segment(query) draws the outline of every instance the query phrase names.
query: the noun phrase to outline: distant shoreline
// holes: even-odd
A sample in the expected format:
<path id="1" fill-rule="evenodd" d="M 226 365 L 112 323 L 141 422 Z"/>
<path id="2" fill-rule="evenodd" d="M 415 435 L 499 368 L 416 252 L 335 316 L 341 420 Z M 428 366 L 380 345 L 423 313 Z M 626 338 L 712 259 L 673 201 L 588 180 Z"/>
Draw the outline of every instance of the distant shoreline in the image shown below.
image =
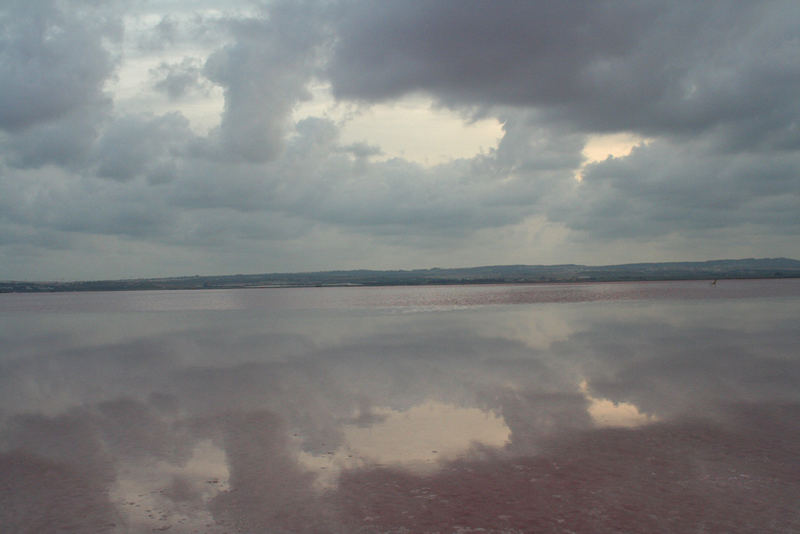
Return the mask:
<path id="1" fill-rule="evenodd" d="M 572 283 L 701 280 L 800 278 L 800 261 L 786 258 L 764 258 L 759 259 L 715 260 L 700 262 L 679 262 L 639 263 L 603 266 L 589 266 L 572 264 L 552 265 L 514 265 L 461 268 L 439 268 L 408 270 L 361 270 L 203 276 L 60 282 L 44 281 L 0 281 L 0 293 L 48 293 L 57 292 L 169 290 L 269 288 L 332 287 L 367 287 L 500 284 Z"/>

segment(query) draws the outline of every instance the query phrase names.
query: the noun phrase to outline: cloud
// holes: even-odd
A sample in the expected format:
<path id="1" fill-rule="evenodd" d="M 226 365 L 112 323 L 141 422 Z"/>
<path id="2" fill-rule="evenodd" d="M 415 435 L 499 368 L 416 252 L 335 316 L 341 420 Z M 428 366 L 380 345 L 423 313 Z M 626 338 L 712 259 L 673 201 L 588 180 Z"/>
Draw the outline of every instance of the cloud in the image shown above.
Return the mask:
<path id="1" fill-rule="evenodd" d="M 173 216 L 165 207 L 157 192 L 145 187 L 129 188 L 120 186 L 105 187 L 102 180 L 91 177 L 81 178 L 70 174 L 49 172 L 45 170 L 12 175 L 6 189 L 8 195 L 2 204 L 3 218 L 12 223 L 32 226 L 40 231 L 63 232 L 125 236 L 156 236 L 162 234 L 166 224 Z M 12 182 L 22 180 L 22 186 Z"/>
<path id="2" fill-rule="evenodd" d="M 795 2 L 777 1 L 754 6 L 684 2 L 631 4 L 611 0 L 599 2 L 575 2 L 556 4 L 511 2 L 491 6 L 481 2 L 346 3 L 337 21 L 337 37 L 327 71 L 337 97 L 381 101 L 418 91 L 429 93 L 446 105 L 484 108 L 499 105 L 540 108 L 551 121 L 565 121 L 588 132 L 635 131 L 645 135 L 679 135 L 736 125 L 750 129 L 749 142 L 768 131 L 775 135 L 771 145 L 798 147 L 797 110 L 793 96 L 800 77 L 800 67 L 791 59 L 796 53 L 794 22 L 800 14 Z"/>
<path id="3" fill-rule="evenodd" d="M 291 110 L 297 102 L 310 97 L 306 87 L 315 68 L 318 49 L 324 38 L 323 29 L 305 3 L 280 2 L 271 6 L 268 14 L 246 20 L 231 20 L 227 27 L 235 42 L 211 54 L 206 63 L 204 73 L 211 80 L 225 89 L 225 108 L 219 130 L 220 141 L 230 156 L 256 162 L 272 160 L 279 155 L 283 146 Z"/>
<path id="4" fill-rule="evenodd" d="M 506 136 L 496 151 L 470 159 L 459 160 L 429 168 L 397 158 L 386 161 L 364 162 L 359 155 L 349 158 L 350 147 L 339 145 L 337 128 L 330 120 L 305 119 L 297 124 L 297 134 L 289 143 L 282 159 L 264 169 L 265 182 L 275 184 L 267 202 L 270 207 L 321 222 L 332 223 L 365 232 L 383 235 L 416 233 L 423 234 L 466 235 L 480 228 L 505 225 L 521 221 L 563 179 L 571 176 L 570 166 L 579 164 L 581 144 L 568 136 L 555 138 L 540 130 L 533 131 L 510 120 L 506 125 Z M 294 176 L 293 180 L 284 180 L 284 176 Z M 540 174 L 531 176 L 532 169 Z"/>
<path id="5" fill-rule="evenodd" d="M 0 253 L 8 277 L 26 276 L 25 264 L 59 251 L 48 277 L 61 276 L 57 266 L 85 264 L 66 276 L 82 279 L 112 256 L 101 249 L 130 250 L 129 266 L 150 260 L 146 275 L 184 274 L 176 259 L 164 274 L 166 247 L 192 264 L 207 262 L 203 272 L 385 266 L 416 267 L 456 260 L 461 264 L 569 262 L 595 263 L 692 258 L 711 250 L 720 255 L 796 255 L 800 130 L 796 95 L 800 82 L 794 23 L 798 6 L 778 0 L 759 4 L 627 3 L 607 0 L 567 4 L 451 2 L 289 2 L 187 10 L 182 4 L 135 6 L 48 2 L 29 6 L 16 2 L 0 8 Z M 503 127 L 498 143 L 468 157 L 444 156 L 431 166 L 371 137 L 369 121 L 383 116 L 364 112 L 356 129 L 347 129 L 355 111 L 379 103 L 410 111 L 402 123 L 419 142 L 435 144 L 431 105 L 466 122 L 486 117 Z M 644 142 L 629 154 L 586 164 L 584 148 L 614 131 Z M 417 113 L 431 120 L 414 123 Z"/>
<path id="6" fill-rule="evenodd" d="M 91 151 L 104 123 L 107 119 L 111 108 L 110 102 L 103 102 L 92 108 L 73 110 L 57 118 L 30 126 L 21 131 L 6 135 L 0 134 L 0 145 L 4 150 L 7 162 L 10 166 L 18 168 L 37 168 L 48 165 L 74 170 L 82 169 L 89 164 Z"/>
<path id="7" fill-rule="evenodd" d="M 150 74 L 155 81 L 154 86 L 155 89 L 165 94 L 171 99 L 176 100 L 188 94 L 193 91 L 207 91 L 207 84 L 202 77 L 202 67 L 201 62 L 196 58 L 186 57 L 179 63 L 170 63 L 162 62 L 157 68 L 151 69 Z"/>
<path id="8" fill-rule="evenodd" d="M 0 12 L 0 129 L 13 132 L 65 116 L 74 111 L 103 107 L 109 97 L 103 90 L 103 84 L 113 71 L 114 59 L 104 46 L 103 39 L 116 39 L 120 37 L 121 26 L 111 10 L 76 2 L 61 2 L 46 1 L 29 4 L 22 2 L 5 3 Z"/>
<path id="9" fill-rule="evenodd" d="M 570 179 L 573 171 L 565 169 L 580 163 L 580 137 L 547 137 L 546 132 L 508 123 L 506 137 L 497 151 L 472 159 L 460 160 L 430 168 L 400 159 L 372 162 L 367 158 L 377 150 L 369 145 L 341 145 L 337 125 L 328 119 L 308 118 L 297 123 L 280 159 L 262 164 L 233 164 L 223 159 L 207 159 L 209 152 L 195 153 L 193 159 L 184 159 L 181 177 L 165 194 L 170 203 L 190 210 L 216 210 L 224 208 L 248 214 L 249 223 L 258 226 L 258 220 L 290 219 L 297 230 L 319 223 L 338 225 L 362 233 L 384 235 L 468 235 L 480 228 L 502 226 L 520 221 L 565 178 Z M 531 178 L 532 169 L 540 174 Z"/>
<path id="10" fill-rule="evenodd" d="M 376 145 L 371 145 L 364 142 L 356 142 L 342 147 L 341 150 L 352 154 L 357 158 L 368 158 L 372 156 L 380 155 L 383 153 L 380 147 Z"/>
<path id="11" fill-rule="evenodd" d="M 137 116 L 125 116 L 116 118 L 105 129 L 95 148 L 95 158 L 98 176 L 120 181 L 125 181 L 141 175 L 147 176 L 151 183 L 162 183 L 175 179 L 182 154 L 194 137 L 190 130 L 188 121 L 179 113 L 170 113 L 159 117 Z"/>
<path id="12" fill-rule="evenodd" d="M 601 239 L 624 237 L 651 238 L 673 233 L 689 236 L 713 231 L 750 225 L 760 229 L 763 234 L 796 234 L 800 222 L 794 208 L 800 200 L 800 157 L 797 153 L 781 151 L 767 154 L 749 151 L 734 154 L 709 148 L 708 143 L 660 141 L 634 148 L 628 157 L 612 158 L 589 165 L 583 172 L 583 181 L 560 203 L 553 203 L 549 212 L 551 218 Z"/>
<path id="13" fill-rule="evenodd" d="M 152 29 L 141 36 L 138 42 L 139 48 L 149 51 L 161 51 L 168 47 L 173 45 L 178 41 L 180 29 L 179 24 L 174 18 L 169 15 L 164 15 Z"/>

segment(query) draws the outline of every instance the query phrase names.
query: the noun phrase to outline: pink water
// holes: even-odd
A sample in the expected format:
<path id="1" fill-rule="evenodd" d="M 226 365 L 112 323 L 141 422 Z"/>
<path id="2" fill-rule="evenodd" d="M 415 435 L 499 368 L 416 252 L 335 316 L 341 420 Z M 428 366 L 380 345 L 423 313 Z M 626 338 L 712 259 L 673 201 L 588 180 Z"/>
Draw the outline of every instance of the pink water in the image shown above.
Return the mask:
<path id="1" fill-rule="evenodd" d="M 279 289 L 29 295 L 0 295 L 0 526 L 10 532 L 800 532 L 800 328 L 800 280 L 751 280 L 591 284 Z"/>

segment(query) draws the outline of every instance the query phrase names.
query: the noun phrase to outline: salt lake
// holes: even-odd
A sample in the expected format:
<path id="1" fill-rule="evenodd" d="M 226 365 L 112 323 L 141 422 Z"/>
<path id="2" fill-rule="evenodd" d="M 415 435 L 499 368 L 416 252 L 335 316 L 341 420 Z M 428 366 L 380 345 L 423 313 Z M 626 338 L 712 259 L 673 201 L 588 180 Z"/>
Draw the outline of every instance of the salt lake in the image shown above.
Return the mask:
<path id="1" fill-rule="evenodd" d="M 6 532 L 465 532 L 800 532 L 800 279 L 575 284 L 306 288 L 0 295 L 0 522 Z"/>

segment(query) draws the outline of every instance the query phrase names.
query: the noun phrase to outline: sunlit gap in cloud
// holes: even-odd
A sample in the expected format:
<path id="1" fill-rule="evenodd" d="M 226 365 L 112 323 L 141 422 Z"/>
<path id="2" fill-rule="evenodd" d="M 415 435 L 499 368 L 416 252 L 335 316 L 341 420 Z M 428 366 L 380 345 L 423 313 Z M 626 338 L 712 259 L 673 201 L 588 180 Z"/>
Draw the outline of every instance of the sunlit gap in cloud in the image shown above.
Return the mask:
<path id="1" fill-rule="evenodd" d="M 156 116 L 179 111 L 188 120 L 192 129 L 196 135 L 205 135 L 213 128 L 218 126 L 225 104 L 223 88 L 210 82 L 201 75 L 197 78 L 201 84 L 200 90 L 189 90 L 179 97 L 173 99 L 155 89 L 155 85 L 159 80 L 159 69 L 169 65 L 176 66 L 188 61 L 201 72 L 209 55 L 223 43 L 210 41 L 206 42 L 176 37 L 165 44 L 151 43 L 146 40 L 159 25 L 167 21 L 176 28 L 187 28 L 202 18 L 207 22 L 220 19 L 226 15 L 216 9 L 206 9 L 201 11 L 174 12 L 167 15 L 141 12 L 135 12 L 124 17 L 125 35 L 121 49 L 116 52 L 123 59 L 112 76 L 105 83 L 104 90 L 113 96 L 115 112 L 121 115 L 137 114 L 144 110 Z"/>
<path id="2" fill-rule="evenodd" d="M 632 133 L 622 132 L 623 133 L 604 134 L 594 135 L 589 138 L 582 152 L 585 158 L 583 163 L 580 168 L 576 171 L 574 177 L 576 181 L 581 182 L 585 168 L 590 164 L 603 161 L 610 157 L 618 158 L 628 156 L 634 148 L 641 145 L 646 145 L 650 143 L 652 139 L 642 137 Z"/>
<path id="3" fill-rule="evenodd" d="M 302 451 L 298 454 L 300 463 L 308 469 L 319 472 L 318 485 L 328 487 L 334 485 L 340 472 L 345 469 L 369 465 L 399 466 L 419 472 L 433 471 L 439 466 L 439 461 L 452 460 L 466 453 L 476 444 L 499 448 L 508 443 L 511 431 L 501 415 L 477 408 L 461 407 L 433 401 L 429 401 L 401 411 L 388 408 L 376 409 L 367 414 L 360 414 L 341 425 L 345 440 L 337 449 L 318 455 Z"/>
<path id="4" fill-rule="evenodd" d="M 328 84 L 319 84 L 309 88 L 313 98 L 300 104 L 294 111 L 293 120 L 298 121 L 308 117 L 323 117 L 331 119 L 341 125 L 340 140 L 343 145 L 362 143 L 379 147 L 382 152 L 373 159 L 379 161 L 400 158 L 426 166 L 432 166 L 456 159 L 473 157 L 496 148 L 503 135 L 502 125 L 497 119 L 491 118 L 471 121 L 451 110 L 434 106 L 431 100 L 423 96 L 409 96 L 392 102 L 361 106 L 347 103 L 335 103 Z"/>
<path id="5" fill-rule="evenodd" d="M 655 422 L 658 420 L 655 416 L 641 412 L 634 404 L 626 402 L 614 402 L 609 399 L 594 397 L 589 393 L 587 381 L 583 380 L 580 385 L 580 390 L 589 403 L 588 411 L 595 425 L 599 427 L 636 427 Z"/>

